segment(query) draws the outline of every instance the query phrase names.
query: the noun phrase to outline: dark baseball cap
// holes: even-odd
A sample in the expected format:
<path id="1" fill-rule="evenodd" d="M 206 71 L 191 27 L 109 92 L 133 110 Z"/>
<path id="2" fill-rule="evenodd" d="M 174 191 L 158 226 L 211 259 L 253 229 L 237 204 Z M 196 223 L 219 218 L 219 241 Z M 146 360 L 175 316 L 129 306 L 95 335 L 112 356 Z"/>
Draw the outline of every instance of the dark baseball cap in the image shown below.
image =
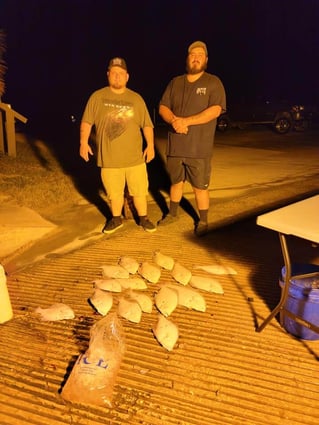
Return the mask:
<path id="1" fill-rule="evenodd" d="M 123 69 L 127 71 L 127 67 L 126 63 L 124 59 L 119 57 L 114 57 L 116 58 L 111 59 L 109 63 L 108 69 L 110 69 L 115 66 L 121 67 Z"/>

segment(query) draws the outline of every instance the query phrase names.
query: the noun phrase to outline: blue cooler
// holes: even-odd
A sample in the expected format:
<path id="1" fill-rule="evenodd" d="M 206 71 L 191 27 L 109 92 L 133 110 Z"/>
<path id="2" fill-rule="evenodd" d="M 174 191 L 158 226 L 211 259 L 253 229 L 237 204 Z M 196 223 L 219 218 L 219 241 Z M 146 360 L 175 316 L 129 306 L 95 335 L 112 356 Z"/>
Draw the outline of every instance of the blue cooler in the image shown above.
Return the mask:
<path id="1" fill-rule="evenodd" d="M 292 279 L 290 284 L 288 297 L 286 303 L 285 308 L 291 312 L 312 323 L 317 326 L 319 326 L 319 276 L 314 277 L 297 279 Z M 290 318 L 283 312 L 283 326 L 286 330 L 288 332 L 301 339 L 310 340 L 319 340 L 319 334 L 298 323 L 294 320 Z M 292 276 L 316 272 L 319 272 L 319 266 L 312 264 L 293 264 L 291 272 Z M 283 291 L 284 285 L 285 274 L 286 270 L 283 266 L 281 275 L 283 280 L 281 279 L 279 283 Z"/>

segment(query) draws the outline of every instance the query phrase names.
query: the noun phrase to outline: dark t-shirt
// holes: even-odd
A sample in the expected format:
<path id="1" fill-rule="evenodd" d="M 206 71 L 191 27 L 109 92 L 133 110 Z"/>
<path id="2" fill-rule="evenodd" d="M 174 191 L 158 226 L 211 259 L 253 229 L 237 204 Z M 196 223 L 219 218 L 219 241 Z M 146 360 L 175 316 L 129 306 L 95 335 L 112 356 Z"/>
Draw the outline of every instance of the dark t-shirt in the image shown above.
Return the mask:
<path id="1" fill-rule="evenodd" d="M 186 75 L 179 76 L 173 79 L 168 85 L 162 97 L 160 103 L 170 109 L 177 116 L 182 117 L 186 117 L 200 113 L 209 107 L 217 105 L 221 106 L 222 110 L 226 110 L 226 97 L 224 88 L 222 83 L 218 77 L 205 72 L 199 79 L 194 82 L 189 82 Z M 167 152 L 167 156 L 198 158 L 206 158 L 211 156 L 213 147 L 216 124 L 216 119 L 205 124 L 189 126 L 188 134 L 178 134 L 172 131 L 169 132 Z"/>

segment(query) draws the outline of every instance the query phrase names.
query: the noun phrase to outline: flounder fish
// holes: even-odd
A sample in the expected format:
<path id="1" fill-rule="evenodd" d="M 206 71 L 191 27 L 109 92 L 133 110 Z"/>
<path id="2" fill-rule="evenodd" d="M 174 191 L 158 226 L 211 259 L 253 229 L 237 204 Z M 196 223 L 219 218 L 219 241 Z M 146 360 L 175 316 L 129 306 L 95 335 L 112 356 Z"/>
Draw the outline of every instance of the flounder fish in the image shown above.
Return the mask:
<path id="1" fill-rule="evenodd" d="M 192 276 L 192 273 L 185 267 L 179 263 L 177 262 L 175 262 L 172 272 L 171 271 L 172 276 L 177 282 L 182 284 L 183 285 L 187 285 L 189 282 Z"/>
<path id="2" fill-rule="evenodd" d="M 56 303 L 47 308 L 44 309 L 40 307 L 35 308 L 35 313 L 40 315 L 42 321 L 56 321 L 68 319 L 73 319 L 75 316 L 74 311 L 67 305 L 63 303 Z"/>
<path id="3" fill-rule="evenodd" d="M 159 280 L 161 275 L 161 271 L 159 267 L 150 263 L 146 261 L 140 265 L 139 270 L 139 274 L 145 278 L 145 279 L 151 283 L 157 283 Z"/>
<path id="4" fill-rule="evenodd" d="M 90 302 L 97 312 L 104 316 L 109 312 L 112 307 L 113 303 L 113 297 L 111 293 L 105 291 L 98 288 L 96 288 L 94 292 L 90 298 L 89 299 Z"/>
<path id="5" fill-rule="evenodd" d="M 178 296 L 178 304 L 187 308 L 202 312 L 206 312 L 206 302 L 203 296 L 197 291 L 195 289 L 183 286 L 174 285 L 170 285 L 170 288 L 174 289 L 177 292 Z"/>
<path id="6" fill-rule="evenodd" d="M 177 292 L 173 289 L 167 286 L 162 286 L 159 291 L 155 296 L 155 304 L 158 309 L 163 315 L 167 317 L 168 316 L 174 311 L 178 304 L 178 297 Z"/>
<path id="7" fill-rule="evenodd" d="M 125 268 L 120 265 L 103 265 L 102 267 L 101 265 L 102 271 L 102 273 L 103 277 L 110 278 L 127 278 L 129 277 L 129 273 Z"/>
<path id="8" fill-rule="evenodd" d="M 105 291 L 115 292 L 118 293 L 122 291 L 122 287 L 119 281 L 119 279 L 110 278 L 106 279 L 97 279 L 93 281 L 94 288 L 95 287 Z"/>
<path id="9" fill-rule="evenodd" d="M 208 277 L 196 276 L 193 275 L 190 281 L 190 285 L 195 288 L 203 290 L 208 292 L 220 294 L 224 294 L 224 291 L 222 286 L 216 279 Z"/>
<path id="10" fill-rule="evenodd" d="M 175 262 L 173 258 L 164 254 L 163 254 L 158 250 L 153 253 L 153 259 L 156 264 L 161 267 L 167 270 L 172 270 Z"/>
<path id="11" fill-rule="evenodd" d="M 139 263 L 134 259 L 130 257 L 126 256 L 121 256 L 119 260 L 119 265 L 121 266 L 131 274 L 133 274 L 137 273 L 139 267 Z"/>
<path id="12" fill-rule="evenodd" d="M 119 300 L 118 311 L 119 315 L 124 318 L 134 323 L 139 323 L 141 320 L 142 314 L 142 310 L 140 306 L 137 301 L 131 300 L 127 300 L 126 298 L 122 298 Z"/>
<path id="13" fill-rule="evenodd" d="M 153 304 L 152 300 L 148 295 L 141 293 L 133 291 L 130 291 L 129 296 L 134 300 L 140 305 L 142 311 L 146 313 L 150 313 L 152 312 Z"/>
<path id="14" fill-rule="evenodd" d="M 157 340 L 163 347 L 169 351 L 172 351 L 178 339 L 179 335 L 178 327 L 172 322 L 163 316 L 164 315 L 159 314 L 157 324 L 152 330 Z"/>
<path id="15" fill-rule="evenodd" d="M 194 269 L 198 269 L 203 270 L 209 273 L 219 275 L 224 275 L 228 274 L 232 275 L 236 275 L 237 273 L 232 267 L 217 265 L 206 265 L 201 266 L 194 266 Z"/>

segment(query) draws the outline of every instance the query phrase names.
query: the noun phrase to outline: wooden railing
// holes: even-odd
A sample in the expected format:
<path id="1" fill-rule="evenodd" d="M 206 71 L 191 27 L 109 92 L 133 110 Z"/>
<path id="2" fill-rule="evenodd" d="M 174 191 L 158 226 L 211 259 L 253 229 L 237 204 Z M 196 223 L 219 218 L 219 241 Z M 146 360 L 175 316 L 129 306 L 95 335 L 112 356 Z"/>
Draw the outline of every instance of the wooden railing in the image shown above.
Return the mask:
<path id="1" fill-rule="evenodd" d="M 15 123 L 15 119 L 25 123 L 27 122 L 27 118 L 12 109 L 11 105 L 4 103 L 0 102 L 0 153 L 6 153 L 10 156 L 16 157 L 16 142 Z"/>

